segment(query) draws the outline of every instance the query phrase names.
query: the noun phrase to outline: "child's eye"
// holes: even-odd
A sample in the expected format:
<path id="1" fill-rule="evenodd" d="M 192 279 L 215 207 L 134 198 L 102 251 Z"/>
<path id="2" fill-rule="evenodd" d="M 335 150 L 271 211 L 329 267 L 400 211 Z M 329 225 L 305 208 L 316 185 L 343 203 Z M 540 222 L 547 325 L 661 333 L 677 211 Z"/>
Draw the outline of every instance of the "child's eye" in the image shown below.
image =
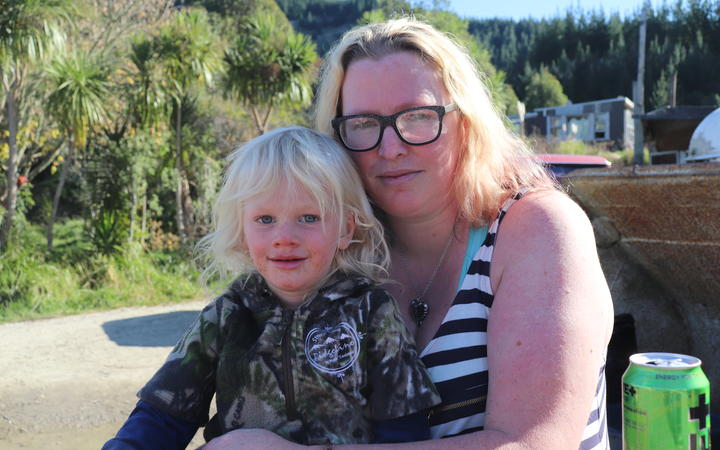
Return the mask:
<path id="1" fill-rule="evenodd" d="M 266 216 L 261 216 L 256 219 L 256 223 L 257 222 L 261 224 L 269 224 L 273 223 L 273 218 L 270 216 L 264 215 Z"/>
<path id="2" fill-rule="evenodd" d="M 301 217 L 300 221 L 306 223 L 313 223 L 318 222 L 320 221 L 320 217 L 316 215 L 308 214 L 302 216 Z"/>

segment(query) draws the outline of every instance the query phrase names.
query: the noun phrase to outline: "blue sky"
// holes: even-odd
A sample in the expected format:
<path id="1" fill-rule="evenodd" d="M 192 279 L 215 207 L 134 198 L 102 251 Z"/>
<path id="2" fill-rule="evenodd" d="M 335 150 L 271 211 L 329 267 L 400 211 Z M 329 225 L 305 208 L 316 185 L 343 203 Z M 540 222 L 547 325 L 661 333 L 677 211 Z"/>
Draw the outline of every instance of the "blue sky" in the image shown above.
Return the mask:
<path id="1" fill-rule="evenodd" d="M 642 6 L 644 0 L 448 0 L 448 9 L 464 18 L 491 18 L 496 17 L 516 19 L 531 17 L 536 19 L 554 17 L 560 15 L 564 16 L 566 11 L 571 7 L 579 7 L 584 11 L 596 10 L 602 8 L 607 16 L 611 13 L 618 12 L 623 16 L 634 13 Z M 652 0 L 652 4 L 656 7 L 662 4 L 662 0 Z"/>

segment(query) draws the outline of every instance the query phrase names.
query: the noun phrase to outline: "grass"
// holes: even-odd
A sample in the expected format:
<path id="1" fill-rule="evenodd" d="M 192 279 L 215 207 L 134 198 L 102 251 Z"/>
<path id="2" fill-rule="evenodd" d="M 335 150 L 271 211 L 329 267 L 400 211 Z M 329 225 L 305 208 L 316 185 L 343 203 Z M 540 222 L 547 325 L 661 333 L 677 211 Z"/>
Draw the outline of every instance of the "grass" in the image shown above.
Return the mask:
<path id="1" fill-rule="evenodd" d="M 58 225 L 53 252 L 48 252 L 44 242 L 44 230 L 36 225 L 24 224 L 20 233 L 21 237 L 0 257 L 0 323 L 80 313 L 95 310 L 103 310 L 121 307 L 164 304 L 206 298 L 206 292 L 199 282 L 199 274 L 190 257 L 178 251 L 148 252 L 138 244 L 126 244 L 112 255 L 101 255 L 86 240 L 81 220 L 72 220 Z"/>

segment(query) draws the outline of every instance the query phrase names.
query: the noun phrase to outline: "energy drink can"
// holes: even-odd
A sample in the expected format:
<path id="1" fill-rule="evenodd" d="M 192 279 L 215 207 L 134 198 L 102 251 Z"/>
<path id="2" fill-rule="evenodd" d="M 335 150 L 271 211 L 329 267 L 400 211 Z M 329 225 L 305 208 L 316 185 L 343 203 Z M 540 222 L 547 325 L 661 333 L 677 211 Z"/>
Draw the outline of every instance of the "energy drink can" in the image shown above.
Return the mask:
<path id="1" fill-rule="evenodd" d="M 622 428 L 623 450 L 706 450 L 710 449 L 710 407 L 709 380 L 702 371 L 700 358 L 685 355 L 670 353 L 641 353 L 630 356 L 630 364 L 623 376 L 623 424 Z"/>

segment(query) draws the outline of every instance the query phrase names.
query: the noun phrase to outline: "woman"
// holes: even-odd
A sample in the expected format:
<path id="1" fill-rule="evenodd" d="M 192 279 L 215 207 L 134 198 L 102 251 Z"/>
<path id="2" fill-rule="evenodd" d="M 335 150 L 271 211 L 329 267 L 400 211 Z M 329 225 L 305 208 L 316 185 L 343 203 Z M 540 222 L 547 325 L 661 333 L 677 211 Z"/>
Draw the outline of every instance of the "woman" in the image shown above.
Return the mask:
<path id="1" fill-rule="evenodd" d="M 506 130 L 467 54 L 447 37 L 425 24 L 407 18 L 350 30 L 328 56 L 316 102 L 316 127 L 336 136 L 354 159 L 366 188 L 386 226 L 391 240 L 391 279 L 398 282 L 387 286 L 397 301 L 444 402 L 430 413 L 431 433 L 435 441 L 401 444 L 391 448 L 484 448 L 583 449 L 608 448 L 605 414 L 604 363 L 612 326 L 612 303 L 596 252 L 591 224 L 580 208 L 556 188 L 522 142 Z M 238 430 L 210 443 L 207 448 L 295 448 L 290 444 L 262 431 Z"/>

